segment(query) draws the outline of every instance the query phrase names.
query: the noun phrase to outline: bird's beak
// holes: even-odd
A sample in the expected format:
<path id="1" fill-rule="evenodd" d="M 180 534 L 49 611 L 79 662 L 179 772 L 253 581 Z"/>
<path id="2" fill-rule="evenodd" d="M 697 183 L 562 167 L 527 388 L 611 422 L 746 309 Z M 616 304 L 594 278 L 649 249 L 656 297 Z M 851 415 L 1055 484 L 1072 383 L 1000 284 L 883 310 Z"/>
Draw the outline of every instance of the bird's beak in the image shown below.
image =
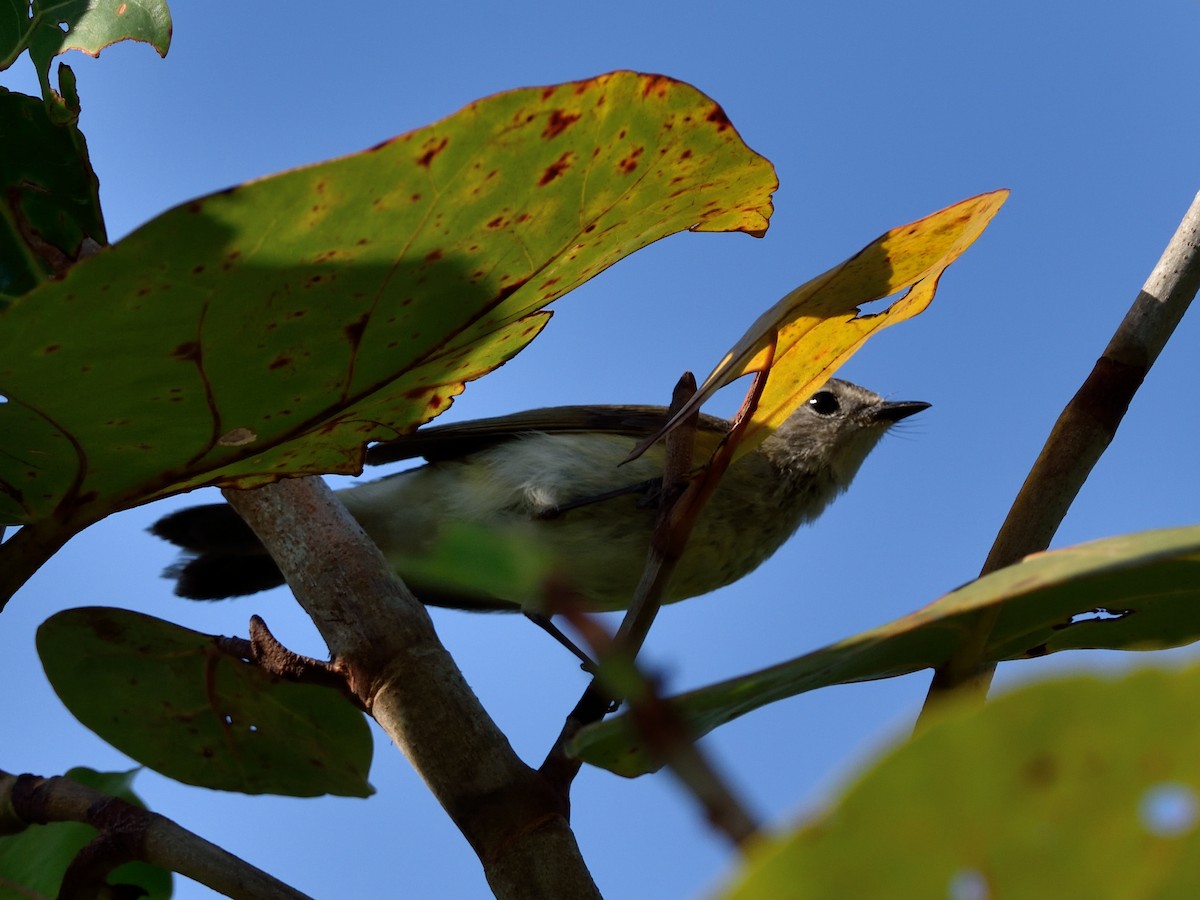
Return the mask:
<path id="1" fill-rule="evenodd" d="M 874 415 L 875 420 L 897 422 L 930 407 L 930 403 L 919 401 L 884 402 Z"/>

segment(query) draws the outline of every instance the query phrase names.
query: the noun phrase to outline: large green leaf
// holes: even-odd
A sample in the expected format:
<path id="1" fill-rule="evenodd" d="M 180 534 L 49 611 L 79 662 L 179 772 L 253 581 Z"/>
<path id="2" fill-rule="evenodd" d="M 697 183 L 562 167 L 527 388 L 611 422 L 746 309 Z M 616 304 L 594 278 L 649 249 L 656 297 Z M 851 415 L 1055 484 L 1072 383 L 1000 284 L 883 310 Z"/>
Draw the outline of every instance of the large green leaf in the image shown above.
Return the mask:
<path id="1" fill-rule="evenodd" d="M 217 648 L 212 637 L 148 616 L 120 609 L 82 608 L 62 611 L 44 622 L 37 632 L 37 646 L 45 671 L 58 696 L 77 719 L 105 740 L 140 763 L 178 781 L 210 788 L 256 794 L 368 796 L 372 790 L 366 779 L 372 755 L 372 738 L 363 714 L 332 688 L 286 682 Z"/>
<path id="2" fill-rule="evenodd" d="M 27 828 L 15 834 L 0 837 L 0 898 L 56 897 L 65 871 L 77 853 L 96 836 L 97 830 L 91 826 L 76 822 L 57 822 Z M 172 894 L 172 873 L 144 863 L 134 862 L 117 867 L 108 877 L 108 884 L 138 885 L 148 900 L 168 900 Z M 67 777 L 102 792 L 138 806 L 145 806 L 132 790 L 131 785 L 137 770 L 126 772 L 98 772 L 85 768 L 75 768 L 66 773 Z"/>
<path id="3" fill-rule="evenodd" d="M 734 900 L 815 900 L 819 898 L 1114 898 L 1193 898 L 1200 895 L 1200 766 L 1200 669 L 1179 672 L 1141 671 L 1119 680 L 1076 678 L 1029 687 L 938 723 L 888 755 L 853 785 L 830 811 L 786 837 L 758 849 L 735 887 L 720 896 Z"/>
<path id="4" fill-rule="evenodd" d="M 0 318 L 0 478 L 0 522 L 93 521 L 110 511 L 204 484 L 250 486 L 285 474 L 359 471 L 365 442 L 398 436 L 446 408 L 465 383 L 507 360 L 537 334 L 550 314 L 541 308 L 638 248 L 679 229 L 764 231 L 776 182 L 771 165 L 745 146 L 716 103 L 689 86 L 658 76 L 620 72 L 583 82 L 509 92 L 481 100 L 438 124 L 406 134 L 366 152 L 237 187 L 178 207 L 20 298 Z"/>
<path id="5" fill-rule="evenodd" d="M 1121 536 L 1035 556 L 970 583 L 910 615 L 796 659 L 676 697 L 671 701 L 698 736 L 768 703 L 830 685 L 892 677 L 942 664 L 958 644 L 973 612 L 998 604 L 1003 609 L 986 648 L 985 663 L 1029 657 L 1065 650 L 1090 648 L 1148 650 L 1182 645 L 1200 639 L 1200 525 Z M 623 716 L 586 728 L 575 741 L 574 752 L 588 762 L 631 777 L 657 769 L 628 718 Z"/>

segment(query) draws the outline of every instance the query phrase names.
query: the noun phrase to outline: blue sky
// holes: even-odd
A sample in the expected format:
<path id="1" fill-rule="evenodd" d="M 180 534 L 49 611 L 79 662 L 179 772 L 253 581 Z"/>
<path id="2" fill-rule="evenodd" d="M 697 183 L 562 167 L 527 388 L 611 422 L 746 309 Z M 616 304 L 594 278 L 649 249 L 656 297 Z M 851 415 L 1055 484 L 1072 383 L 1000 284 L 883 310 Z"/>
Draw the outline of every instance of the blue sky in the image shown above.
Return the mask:
<path id="1" fill-rule="evenodd" d="M 118 238 L 175 203 L 265 174 L 358 150 L 451 113 L 471 100 L 503 89 L 578 79 L 624 67 L 687 80 L 721 103 L 747 143 L 775 163 L 781 182 L 769 236 L 683 234 L 652 245 L 561 300 L 549 329 L 510 365 L 467 389 L 447 416 L 469 418 L 564 402 L 664 402 L 682 370 L 703 376 L 748 324 L 785 292 L 856 251 L 883 231 L 979 192 L 1007 186 L 1014 193 L 986 234 L 949 272 L 930 311 L 875 338 L 840 373 L 894 399 L 924 399 L 934 405 L 877 449 L 848 494 L 751 577 L 717 594 L 664 610 L 647 645 L 646 659 L 673 690 L 693 687 L 800 654 L 902 615 L 972 578 L 1055 417 L 1090 370 L 1200 185 L 1195 50 L 1200 34 L 1200 2 L 1177 0 L 1140 4 L 649 3 L 545 4 L 517 1 L 501 4 L 321 4 L 177 4 L 174 43 L 165 61 L 142 45 L 113 46 L 97 62 L 72 54 L 111 237 Z M 387 883 L 401 896 L 487 897 L 475 858 L 399 753 L 378 734 L 373 799 L 304 801 L 204 792 L 144 772 L 137 785 L 150 805 L 315 896 L 378 896 Z M 0 639 L 7 688 L 0 696 L 7 770 L 53 774 L 74 765 L 124 769 L 132 763 L 75 723 L 46 685 L 32 648 L 36 624 L 61 607 L 99 604 L 141 609 L 206 632 L 236 634 L 257 611 L 292 648 L 321 656 L 320 639 L 281 591 L 232 604 L 184 605 L 157 574 L 174 556 L 143 529 L 167 510 L 216 495 L 209 492 L 119 514 L 79 536 L 32 580 L 5 611 Z M 705 745 L 755 810 L 779 827 L 814 809 L 879 748 L 908 729 L 928 685 L 926 675 L 811 693 L 756 713 L 715 734 Z M 1197 316 L 1184 319 L 1058 534 L 1056 546 L 1129 531 L 1193 523 L 1200 517 Z M 728 872 L 735 858 L 666 775 L 629 782 L 585 769 L 574 791 L 574 828 L 602 892 L 615 898 L 699 896 Z M 439 611 L 435 625 L 481 698 L 527 761 L 538 762 L 585 683 L 569 657 L 523 620 Z M 1129 664 L 1108 654 L 1076 654 L 1002 669 L 999 685 L 1072 668 Z M 0 74 L 0 85 L 33 91 L 26 65 Z M 211 896 L 180 879 L 176 897 Z M 737 400 L 721 396 L 712 411 L 729 412 Z"/>

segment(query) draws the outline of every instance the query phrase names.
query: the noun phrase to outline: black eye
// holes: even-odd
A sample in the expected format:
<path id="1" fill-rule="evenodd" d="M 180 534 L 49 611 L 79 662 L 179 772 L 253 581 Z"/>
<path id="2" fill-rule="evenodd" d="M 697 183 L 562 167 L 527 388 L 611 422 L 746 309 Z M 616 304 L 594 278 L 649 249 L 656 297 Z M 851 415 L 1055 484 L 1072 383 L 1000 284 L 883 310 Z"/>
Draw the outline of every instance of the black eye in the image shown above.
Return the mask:
<path id="1" fill-rule="evenodd" d="M 808 405 L 811 410 L 817 414 L 823 416 L 829 416 L 837 413 L 840 409 L 840 404 L 836 396 L 831 391 L 819 391 L 809 399 Z"/>

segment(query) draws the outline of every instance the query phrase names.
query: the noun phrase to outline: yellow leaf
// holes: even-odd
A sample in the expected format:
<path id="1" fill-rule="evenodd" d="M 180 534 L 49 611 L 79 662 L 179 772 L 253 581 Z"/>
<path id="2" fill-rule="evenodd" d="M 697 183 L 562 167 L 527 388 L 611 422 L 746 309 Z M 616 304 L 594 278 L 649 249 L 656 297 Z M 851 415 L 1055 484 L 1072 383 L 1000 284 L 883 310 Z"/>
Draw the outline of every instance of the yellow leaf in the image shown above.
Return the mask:
<path id="1" fill-rule="evenodd" d="M 967 199 L 909 224 L 888 231 L 851 258 L 789 293 L 755 322 L 706 379 L 690 403 L 669 422 L 664 432 L 699 406 L 717 390 L 744 375 L 769 369 L 766 385 L 735 455 L 739 457 L 755 447 L 802 403 L 877 330 L 921 313 L 932 301 L 941 273 L 977 239 L 1010 194 L 1006 188 Z M 903 291 L 908 292 L 882 312 L 860 316 L 858 306 Z"/>

